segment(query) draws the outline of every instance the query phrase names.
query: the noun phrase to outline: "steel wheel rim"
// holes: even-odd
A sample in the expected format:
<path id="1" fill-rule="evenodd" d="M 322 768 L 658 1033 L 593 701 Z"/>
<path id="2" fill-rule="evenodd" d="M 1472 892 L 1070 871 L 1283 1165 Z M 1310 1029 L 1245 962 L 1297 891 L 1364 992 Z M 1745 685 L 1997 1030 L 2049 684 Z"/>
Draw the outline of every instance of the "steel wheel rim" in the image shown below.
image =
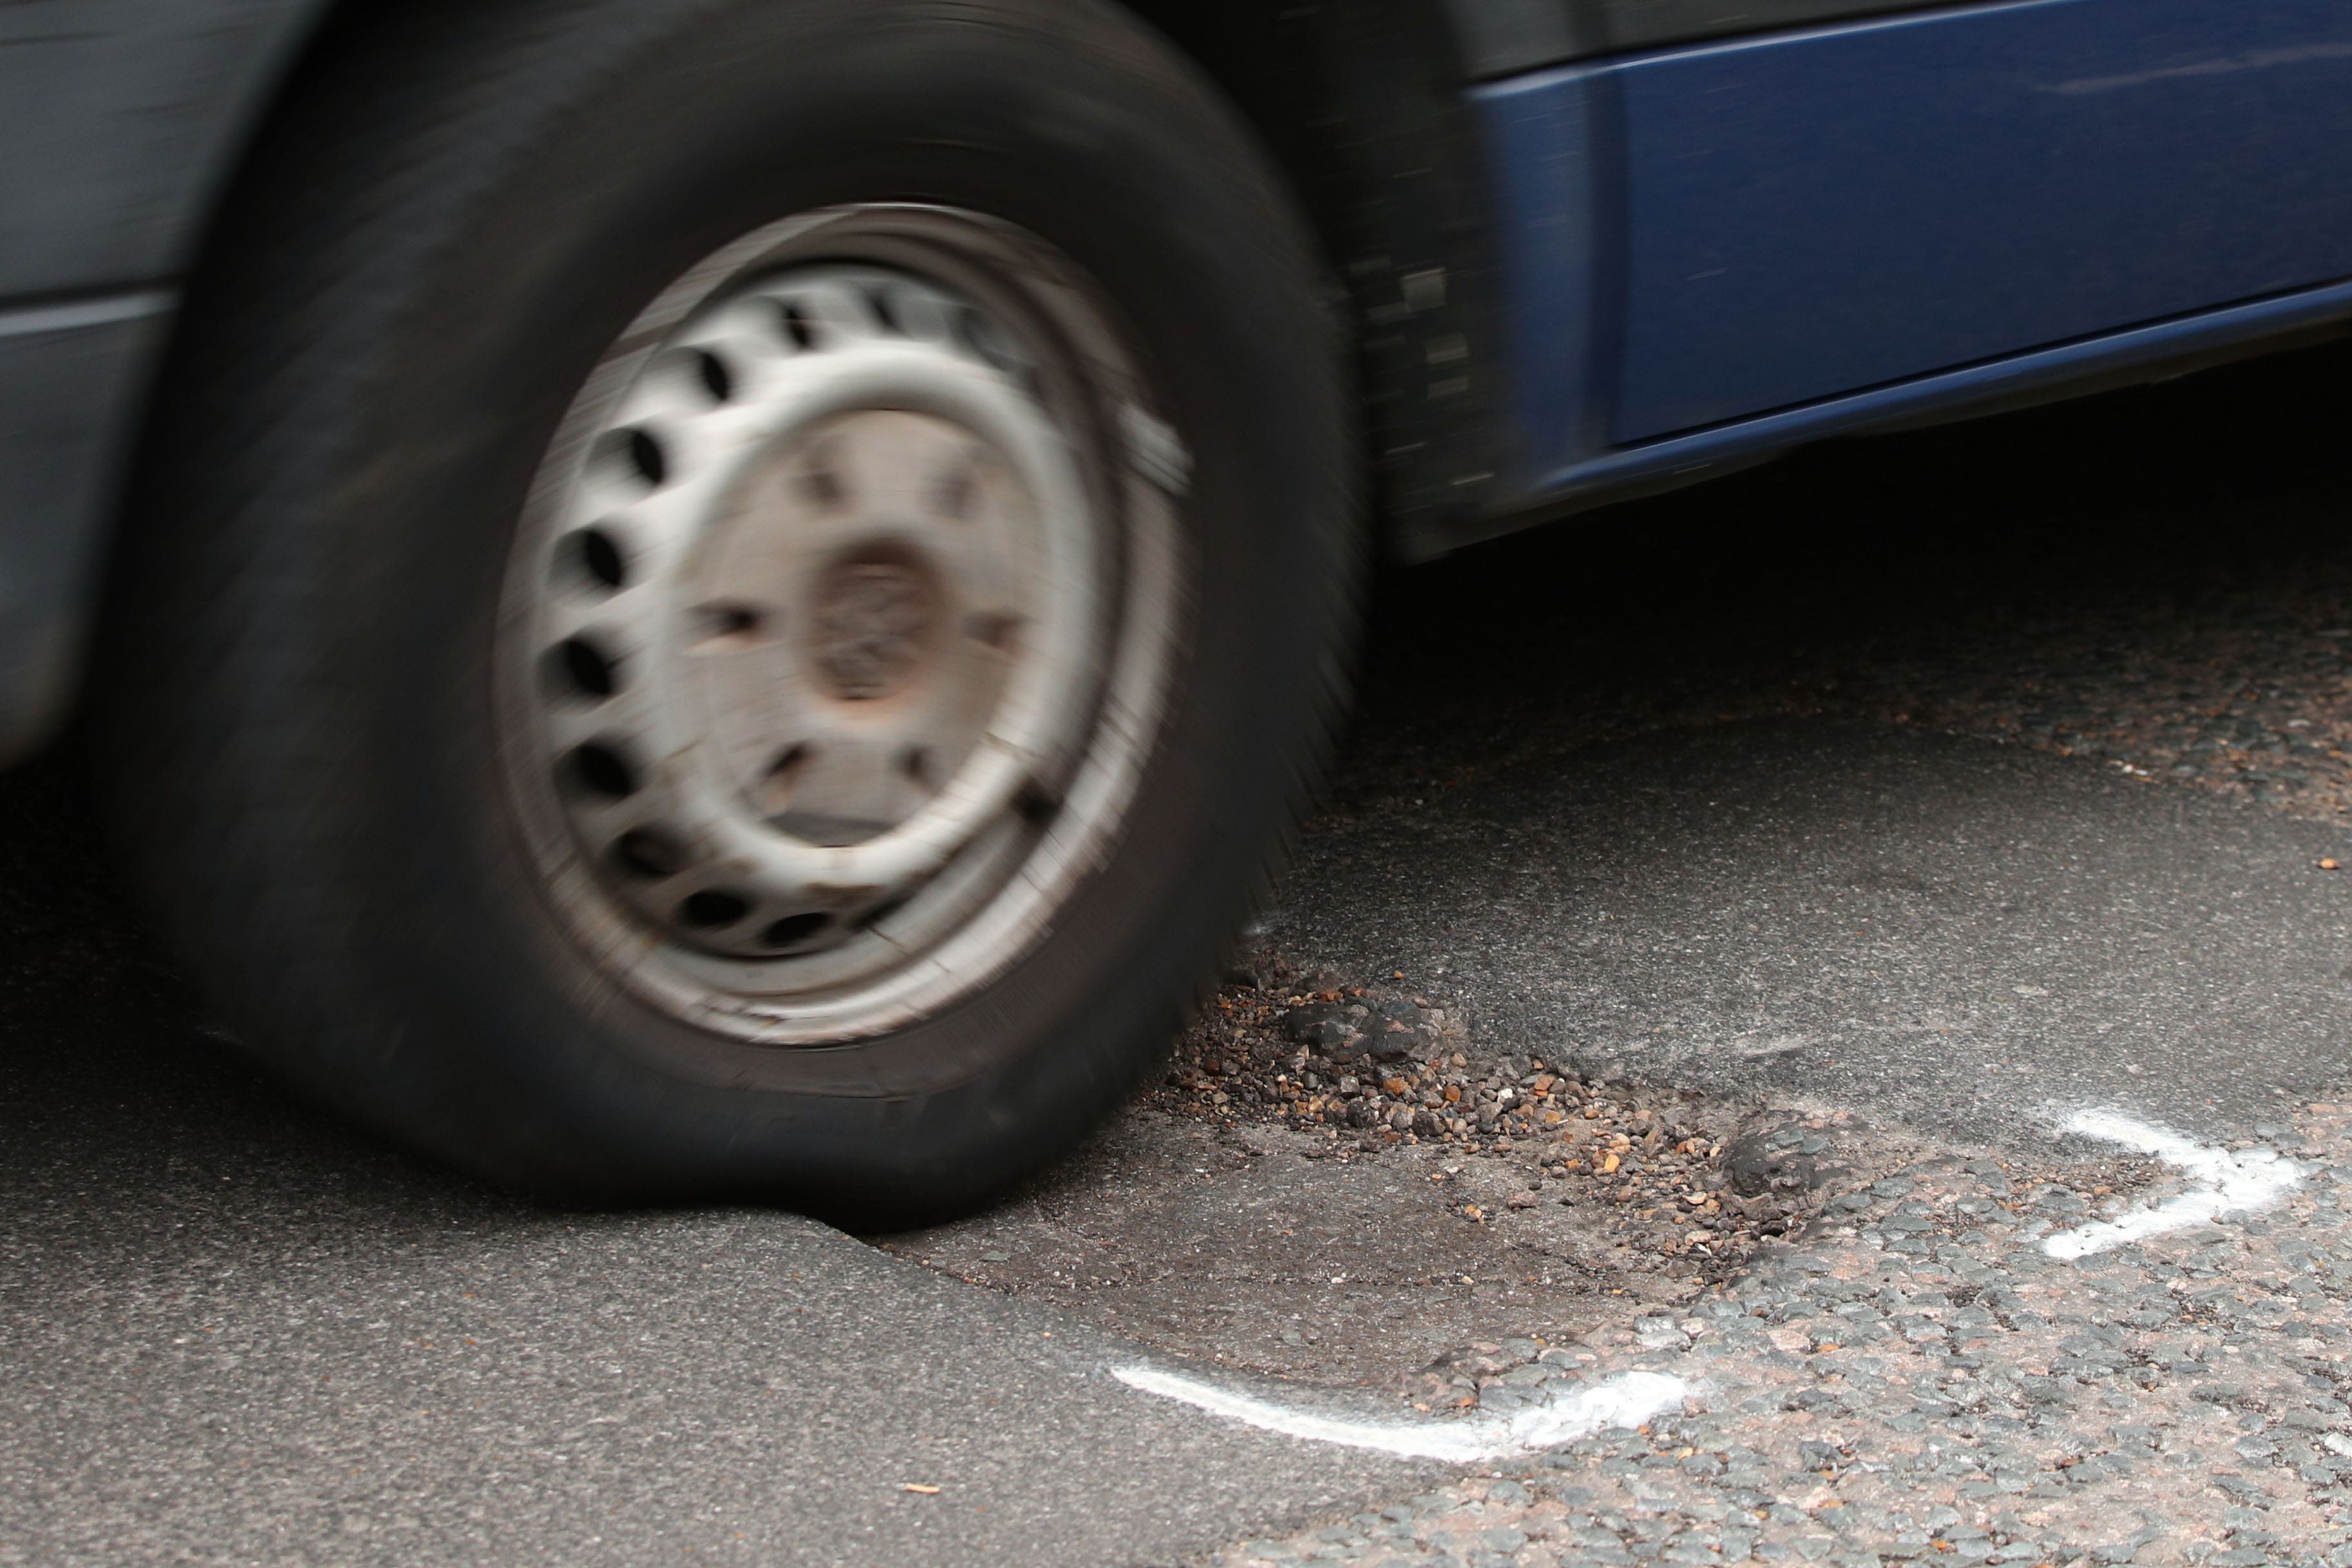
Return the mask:
<path id="1" fill-rule="evenodd" d="M 845 1043 L 907 1026 L 979 989 L 1030 948 L 1115 840 L 1153 738 L 1181 632 L 1177 506 L 1190 464 L 1104 302 L 1066 258 L 1008 225 L 950 209 L 891 205 L 833 209 L 769 226 L 707 259 L 663 293 L 608 352 L 574 402 L 541 465 L 509 560 L 495 654 L 500 754 L 510 799 L 541 883 L 570 936 L 605 974 L 682 1020 L 761 1044 Z"/>

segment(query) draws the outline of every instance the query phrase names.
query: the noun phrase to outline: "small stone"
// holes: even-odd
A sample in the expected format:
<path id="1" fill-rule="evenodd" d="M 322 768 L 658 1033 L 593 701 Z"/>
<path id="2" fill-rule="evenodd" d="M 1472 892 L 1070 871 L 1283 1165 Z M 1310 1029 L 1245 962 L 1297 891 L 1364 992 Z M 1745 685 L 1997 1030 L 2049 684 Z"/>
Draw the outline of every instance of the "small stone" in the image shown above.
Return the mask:
<path id="1" fill-rule="evenodd" d="M 1668 1317 L 1650 1316 L 1637 1320 L 1633 1329 L 1637 1342 L 1646 1349 L 1681 1348 L 1686 1338 L 1674 1320 Z"/>
<path id="2" fill-rule="evenodd" d="M 1370 1009 L 1364 1027 L 1368 1040 L 1368 1054 L 1377 1061 L 1402 1061 L 1423 1056 L 1434 1046 L 1434 1031 L 1430 1028 L 1425 1011 L 1412 1003 L 1398 1000 L 1379 1002 Z"/>
<path id="3" fill-rule="evenodd" d="M 1784 1126 L 1752 1129 L 1733 1141 L 1726 1149 L 1722 1159 L 1734 1191 L 1747 1197 L 1769 1193 L 1810 1190 L 1821 1185 L 1824 1170 L 1814 1155 L 1801 1151 L 1802 1129 Z M 1785 1136 L 1794 1130 L 1799 1135 L 1791 1141 Z"/>
<path id="4" fill-rule="evenodd" d="M 1286 1011 L 1280 1020 L 1281 1030 L 1287 1039 L 1337 1059 L 1357 1047 L 1363 1035 L 1362 1022 L 1370 1014 L 1361 1006 L 1329 1003 L 1310 1003 Z"/>

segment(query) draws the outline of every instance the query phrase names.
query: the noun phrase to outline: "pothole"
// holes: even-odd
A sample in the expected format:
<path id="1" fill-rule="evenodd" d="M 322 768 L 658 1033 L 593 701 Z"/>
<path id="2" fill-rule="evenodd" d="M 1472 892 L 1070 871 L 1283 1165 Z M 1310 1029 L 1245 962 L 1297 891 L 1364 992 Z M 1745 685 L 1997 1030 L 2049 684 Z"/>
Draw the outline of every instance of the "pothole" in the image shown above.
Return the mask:
<path id="1" fill-rule="evenodd" d="M 1399 976 L 1362 981 L 1263 951 L 1247 956 L 1179 1046 L 1164 1081 L 1066 1164 L 995 1210 L 949 1226 L 879 1239 L 877 1245 L 985 1288 L 1039 1299 L 1147 1346 L 1236 1369 L 1318 1384 L 1379 1386 L 1425 1410 L 1507 1400 L 1653 1324 L 1738 1274 L 1759 1249 L 1879 1210 L 1892 1235 L 1931 1234 L 1975 1222 L 1967 1213 L 1901 1213 L 1905 1169 L 1988 1158 L 1838 1108 L 1727 1101 L 1625 1080 L 1569 1051 L 1560 1061 L 1485 1051 L 1463 1012 Z M 2084 1207 L 2129 1184 L 2135 1161 L 2080 1167 Z"/>

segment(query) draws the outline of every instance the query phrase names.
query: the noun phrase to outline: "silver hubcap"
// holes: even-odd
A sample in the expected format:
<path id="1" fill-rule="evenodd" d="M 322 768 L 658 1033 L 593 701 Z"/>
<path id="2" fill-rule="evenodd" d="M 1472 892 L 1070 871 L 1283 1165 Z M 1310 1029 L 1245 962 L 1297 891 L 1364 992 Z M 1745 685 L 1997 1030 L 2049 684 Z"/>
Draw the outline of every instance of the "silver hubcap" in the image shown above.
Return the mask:
<path id="1" fill-rule="evenodd" d="M 984 982 L 1033 942 L 1118 824 L 1142 759 L 1176 632 L 1173 497 L 1182 457 L 1083 283 L 1035 243 L 977 217 L 934 209 L 878 206 L 815 214 L 749 237 L 680 280 L 620 341 L 582 395 L 544 466 L 511 570 L 500 660 L 509 784 L 559 908 L 604 967 L 689 1020 L 777 1043 L 839 1041 L 904 1025 Z"/>

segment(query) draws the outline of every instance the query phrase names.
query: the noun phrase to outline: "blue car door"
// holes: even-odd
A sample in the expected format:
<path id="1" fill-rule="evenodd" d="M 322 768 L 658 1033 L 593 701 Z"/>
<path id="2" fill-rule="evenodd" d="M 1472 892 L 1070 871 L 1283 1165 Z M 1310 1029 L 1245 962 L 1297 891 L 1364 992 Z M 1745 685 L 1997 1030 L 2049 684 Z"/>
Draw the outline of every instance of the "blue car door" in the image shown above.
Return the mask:
<path id="1" fill-rule="evenodd" d="M 2329 308 L 2323 291 L 2352 280 L 2352 5 L 2341 0 L 2039 0 L 1927 8 L 1847 4 L 1879 15 L 1724 37 L 1689 37 L 1842 8 L 1811 1 L 1581 0 L 1603 35 L 1632 19 L 1636 41 L 1555 70 L 1481 89 L 1509 221 L 1531 487 L 1562 489 L 1685 449 L 1731 452 L 1750 430 L 1796 436 L 1838 427 L 1829 404 L 1915 413 L 1986 389 L 2021 358 L 2057 370 L 2088 365 L 2126 335 L 2137 357 L 2200 330 L 2206 342 Z"/>
<path id="2" fill-rule="evenodd" d="M 1656 53 L 1616 71 L 1624 164 L 1622 358 L 1610 434 L 1629 443 L 2023 350 L 2352 276 L 2352 6 L 2336 0 L 2022 0 Z"/>

